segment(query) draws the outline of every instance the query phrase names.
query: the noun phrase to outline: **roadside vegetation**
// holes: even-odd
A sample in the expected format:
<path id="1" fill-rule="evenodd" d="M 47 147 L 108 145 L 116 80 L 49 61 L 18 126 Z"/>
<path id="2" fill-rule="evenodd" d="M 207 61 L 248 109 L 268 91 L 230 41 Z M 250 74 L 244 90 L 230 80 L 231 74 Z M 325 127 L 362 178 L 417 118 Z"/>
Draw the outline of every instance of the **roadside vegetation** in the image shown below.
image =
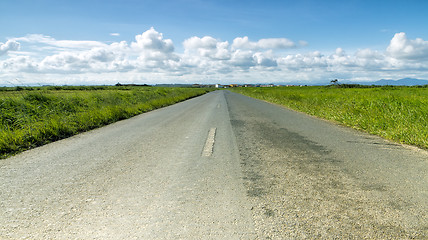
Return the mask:
<path id="1" fill-rule="evenodd" d="M 54 141 L 68 137 L 78 133 L 99 127 L 149 111 L 166 106 L 206 93 L 211 89 L 203 88 L 170 88 L 127 86 L 70 86 L 68 87 L 30 87 L 0 88 L 0 158 L 4 158 L 13 154 Z"/>
<path id="2" fill-rule="evenodd" d="M 263 100 L 285 106 L 289 108 L 322 118 L 335 121 L 350 127 L 368 132 L 398 142 L 417 146 L 423 148 L 428 149 L 428 86 L 410 87 L 375 86 L 343 85 L 333 85 L 329 86 L 292 87 L 248 88 L 233 88 L 232 91 Z"/>

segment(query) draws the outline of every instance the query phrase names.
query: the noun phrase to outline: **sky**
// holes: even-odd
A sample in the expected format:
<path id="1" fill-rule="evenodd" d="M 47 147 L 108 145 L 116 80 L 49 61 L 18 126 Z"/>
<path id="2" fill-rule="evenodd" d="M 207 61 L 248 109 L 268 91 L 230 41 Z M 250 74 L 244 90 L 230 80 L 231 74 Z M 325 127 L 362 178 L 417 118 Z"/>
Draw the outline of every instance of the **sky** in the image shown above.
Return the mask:
<path id="1" fill-rule="evenodd" d="M 345 0 L 298 0 L 244 0 L 40 0 L 0 0 L 0 86 L 43 85 L 111 85 L 117 83 L 155 84 L 174 83 L 292 83 L 311 84 L 328 83 L 334 79 L 344 82 L 369 81 L 384 79 L 419 78 L 428 80 L 428 0 Z"/>

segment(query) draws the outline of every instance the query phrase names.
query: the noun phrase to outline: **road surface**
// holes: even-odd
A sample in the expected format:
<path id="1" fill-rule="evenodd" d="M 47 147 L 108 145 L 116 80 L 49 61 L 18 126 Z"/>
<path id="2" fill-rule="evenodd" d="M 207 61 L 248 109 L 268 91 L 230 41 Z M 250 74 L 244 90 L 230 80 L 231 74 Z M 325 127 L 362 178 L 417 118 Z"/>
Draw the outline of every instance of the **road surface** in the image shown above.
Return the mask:
<path id="1" fill-rule="evenodd" d="M 428 155 L 426 151 L 393 143 L 274 105 L 226 91 L 217 91 L 199 97 L 34 149 L 0 161 L 0 239 L 243 239 L 360 238 L 385 239 L 428 238 Z"/>

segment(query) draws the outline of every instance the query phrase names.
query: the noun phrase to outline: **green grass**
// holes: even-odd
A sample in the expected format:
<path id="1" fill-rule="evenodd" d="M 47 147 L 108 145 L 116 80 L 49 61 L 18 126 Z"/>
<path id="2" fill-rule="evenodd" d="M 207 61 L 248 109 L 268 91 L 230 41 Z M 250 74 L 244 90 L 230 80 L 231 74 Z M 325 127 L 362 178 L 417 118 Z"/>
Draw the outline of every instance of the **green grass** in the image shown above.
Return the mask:
<path id="1" fill-rule="evenodd" d="M 359 87 L 347 88 L 339 87 L 325 86 L 323 87 L 284 87 L 262 88 L 237 88 L 231 89 L 232 91 L 270 102 L 282 105 L 295 110 L 303 112 L 322 118 L 330 120 L 398 142 L 417 146 L 423 148 L 428 149 L 428 87 Z"/>
<path id="2" fill-rule="evenodd" d="M 190 88 L 130 87 L 107 87 L 98 86 L 94 87 L 64 87 L 0 88 L 0 158 L 4 158 L 13 154 L 79 133 L 134 116 L 138 114 L 166 106 L 206 93 L 210 89 Z"/>

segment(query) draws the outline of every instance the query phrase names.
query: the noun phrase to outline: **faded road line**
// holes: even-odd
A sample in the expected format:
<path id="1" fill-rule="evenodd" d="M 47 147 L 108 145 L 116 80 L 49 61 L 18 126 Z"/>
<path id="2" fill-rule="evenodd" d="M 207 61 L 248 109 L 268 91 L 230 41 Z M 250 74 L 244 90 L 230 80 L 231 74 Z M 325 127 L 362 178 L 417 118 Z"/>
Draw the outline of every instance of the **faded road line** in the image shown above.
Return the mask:
<path id="1" fill-rule="evenodd" d="M 208 134 L 205 145 L 202 152 L 202 156 L 204 157 L 208 157 L 212 155 L 214 144 L 215 140 L 216 128 L 211 128 Z"/>

